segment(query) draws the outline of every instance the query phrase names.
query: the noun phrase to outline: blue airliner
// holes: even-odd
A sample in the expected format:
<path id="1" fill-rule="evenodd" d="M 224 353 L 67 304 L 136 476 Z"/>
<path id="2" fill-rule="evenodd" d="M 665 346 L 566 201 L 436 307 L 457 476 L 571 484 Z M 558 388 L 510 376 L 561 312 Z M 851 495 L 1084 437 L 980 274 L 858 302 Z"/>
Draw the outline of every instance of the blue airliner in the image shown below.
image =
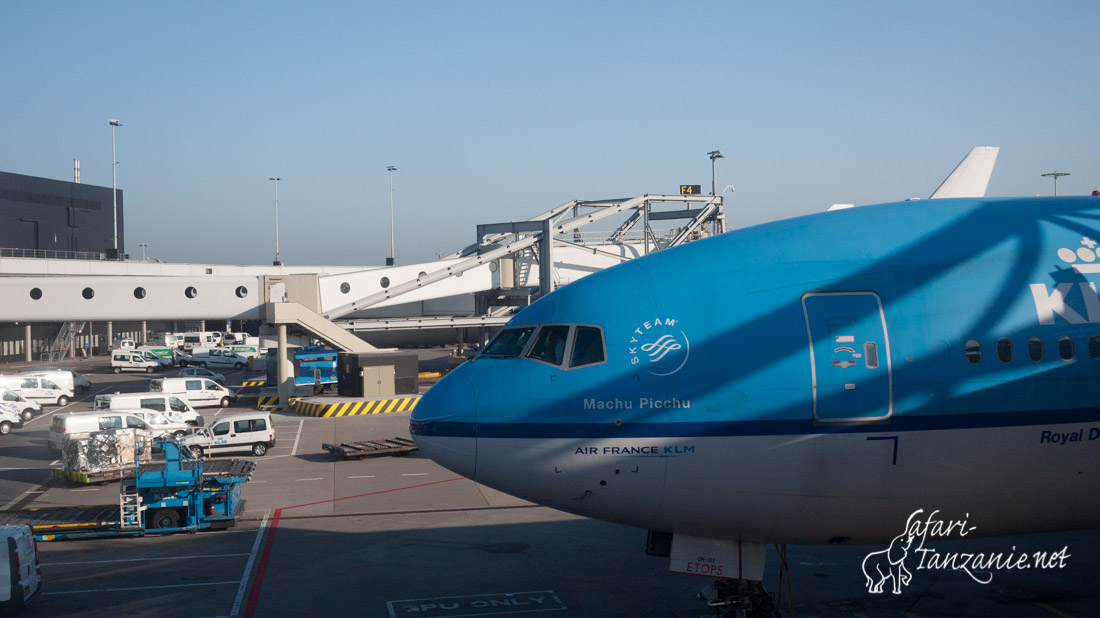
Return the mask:
<path id="1" fill-rule="evenodd" d="M 998 535 L 1100 527 L 1100 197 L 952 199 L 895 203 L 832 211 L 746 228 L 640 258 L 571 283 L 518 313 L 477 357 L 448 374 L 425 395 L 413 413 L 410 428 L 422 450 L 442 465 L 487 486 L 564 511 L 645 528 L 671 539 L 671 570 L 753 580 L 762 576 L 766 543 L 882 543 L 894 537 L 918 508 L 973 522 L 977 534 Z"/>

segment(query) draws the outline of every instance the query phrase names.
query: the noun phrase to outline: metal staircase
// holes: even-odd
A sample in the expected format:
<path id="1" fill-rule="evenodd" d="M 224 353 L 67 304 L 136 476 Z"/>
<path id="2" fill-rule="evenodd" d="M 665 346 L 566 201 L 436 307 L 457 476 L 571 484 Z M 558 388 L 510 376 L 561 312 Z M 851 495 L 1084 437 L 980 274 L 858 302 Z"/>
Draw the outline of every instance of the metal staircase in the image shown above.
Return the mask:
<path id="1" fill-rule="evenodd" d="M 73 348 L 76 334 L 82 331 L 86 323 L 84 322 L 64 322 L 61 327 L 57 336 L 44 356 L 44 360 L 51 362 L 57 362 L 64 359 L 66 355 Z"/>

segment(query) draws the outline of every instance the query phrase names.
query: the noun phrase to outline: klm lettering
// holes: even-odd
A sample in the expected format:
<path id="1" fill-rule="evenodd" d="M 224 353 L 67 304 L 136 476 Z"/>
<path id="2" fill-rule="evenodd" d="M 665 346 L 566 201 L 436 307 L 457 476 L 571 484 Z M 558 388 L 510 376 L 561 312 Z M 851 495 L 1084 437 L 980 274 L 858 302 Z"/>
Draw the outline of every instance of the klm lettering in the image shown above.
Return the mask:
<path id="1" fill-rule="evenodd" d="M 1060 283 L 1051 290 L 1043 283 L 1030 284 L 1031 291 L 1040 325 L 1055 325 L 1055 314 L 1071 324 L 1100 323 L 1100 296 L 1094 283 L 1090 282 Z M 1075 305 L 1080 306 L 1077 302 L 1083 302 L 1084 315 L 1067 303 L 1067 299 L 1072 299 Z"/>

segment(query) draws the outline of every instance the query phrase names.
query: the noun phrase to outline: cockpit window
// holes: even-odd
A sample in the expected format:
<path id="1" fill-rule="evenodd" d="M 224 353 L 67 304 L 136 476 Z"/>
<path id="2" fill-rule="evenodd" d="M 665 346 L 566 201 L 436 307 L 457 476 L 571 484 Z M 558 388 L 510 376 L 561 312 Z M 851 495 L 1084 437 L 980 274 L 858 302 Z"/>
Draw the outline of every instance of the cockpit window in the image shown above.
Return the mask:
<path id="1" fill-rule="evenodd" d="M 533 359 L 560 366 L 564 358 L 565 347 L 570 327 L 566 325 L 549 325 L 541 328 L 527 356 Z"/>
<path id="2" fill-rule="evenodd" d="M 534 331 L 534 327 L 504 329 L 494 338 L 481 354 L 481 356 L 494 357 L 518 357 L 523 350 Z"/>
<path id="3" fill-rule="evenodd" d="M 605 358 L 604 346 L 601 332 L 599 328 L 582 326 L 578 325 L 571 356 L 570 367 L 576 367 L 604 362 Z"/>

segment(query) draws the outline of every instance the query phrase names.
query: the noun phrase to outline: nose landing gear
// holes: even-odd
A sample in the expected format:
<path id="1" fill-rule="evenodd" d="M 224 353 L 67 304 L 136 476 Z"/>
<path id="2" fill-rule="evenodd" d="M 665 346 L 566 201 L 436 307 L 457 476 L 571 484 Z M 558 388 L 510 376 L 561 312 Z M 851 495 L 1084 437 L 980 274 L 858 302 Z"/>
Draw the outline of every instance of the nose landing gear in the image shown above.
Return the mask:
<path id="1" fill-rule="evenodd" d="M 774 595 L 766 591 L 762 583 L 744 580 L 730 579 L 716 579 L 713 584 L 699 594 L 699 599 L 707 602 L 708 607 L 715 610 L 717 618 L 777 618 L 781 616 L 775 604 Z"/>

